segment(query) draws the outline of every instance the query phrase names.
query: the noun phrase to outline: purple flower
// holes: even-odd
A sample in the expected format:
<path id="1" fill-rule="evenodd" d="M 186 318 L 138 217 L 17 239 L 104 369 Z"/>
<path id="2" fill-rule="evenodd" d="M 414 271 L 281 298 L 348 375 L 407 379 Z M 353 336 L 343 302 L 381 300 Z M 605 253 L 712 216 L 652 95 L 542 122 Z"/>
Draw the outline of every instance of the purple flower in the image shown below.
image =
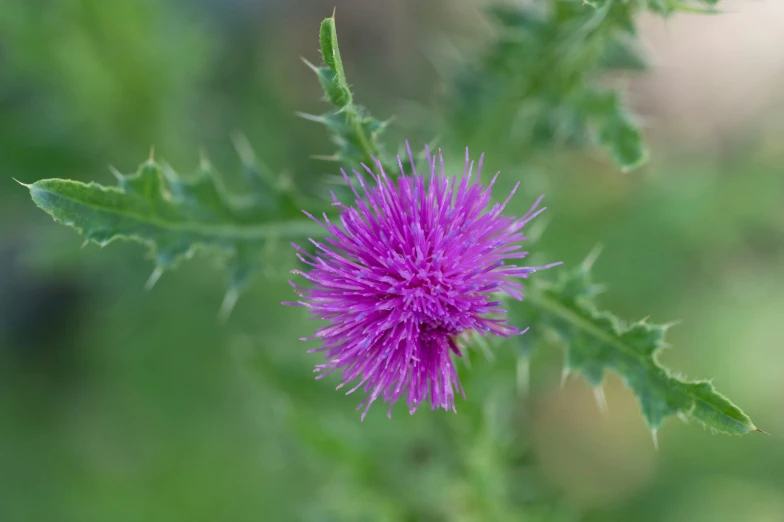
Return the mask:
<path id="1" fill-rule="evenodd" d="M 501 292 L 520 300 L 523 288 L 519 281 L 531 273 L 560 263 L 537 267 L 524 267 L 506 262 L 526 257 L 527 252 L 520 251 L 524 226 L 546 209 L 537 209 L 541 196 L 524 216 L 517 218 L 500 215 L 520 183 L 504 201 L 489 208 L 495 176 L 487 187 L 479 184 L 483 155 L 472 179 L 473 164 L 467 153 L 462 177 L 445 177 L 442 153 L 432 158 L 426 146 L 429 176 L 418 174 L 411 159 L 412 176 L 405 175 L 398 156 L 401 175 L 397 181 L 389 179 L 378 161 L 379 176 L 363 165 L 375 184 L 368 186 L 360 173 L 354 172 L 362 192 L 361 196 L 344 171 L 343 175 L 357 198 L 353 207 L 344 205 L 332 194 L 334 205 L 340 209 L 340 224 L 332 224 L 325 213 L 321 222 L 305 211 L 310 218 L 324 226 L 328 234 L 323 243 L 309 239 L 318 248 L 315 257 L 294 244 L 299 259 L 313 269 L 306 273 L 294 270 L 313 284 L 308 290 L 289 282 L 302 300 L 284 304 L 308 307 L 313 315 L 329 323 L 307 339 L 321 338 L 324 345 L 310 352 L 324 351 L 327 362 L 315 366 L 320 378 L 340 369 L 343 377 L 339 388 L 358 380 L 348 394 L 362 387 L 367 396 L 357 409 L 364 407 L 363 420 L 371 404 L 380 397 L 391 407 L 404 395 L 411 414 L 427 399 L 433 407 L 455 410 L 455 393 L 463 393 L 451 355 L 462 356 L 457 336 L 470 331 L 507 337 L 524 333 L 507 324 L 501 302 L 492 294 Z"/>

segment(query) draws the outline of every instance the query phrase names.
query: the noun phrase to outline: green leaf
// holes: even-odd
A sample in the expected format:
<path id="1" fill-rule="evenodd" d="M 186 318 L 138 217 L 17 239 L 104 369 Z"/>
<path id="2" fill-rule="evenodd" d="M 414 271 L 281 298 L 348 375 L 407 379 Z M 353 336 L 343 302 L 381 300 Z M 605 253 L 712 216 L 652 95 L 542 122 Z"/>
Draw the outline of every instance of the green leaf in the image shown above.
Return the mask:
<path id="1" fill-rule="evenodd" d="M 380 161 L 386 172 L 394 175 L 397 169 L 395 160 L 388 156 L 378 140 L 388 124 L 370 116 L 365 108 L 353 102 L 353 96 L 347 80 L 338 45 L 334 15 L 323 21 L 320 27 L 319 38 L 323 65 L 318 67 L 305 60 L 306 64 L 315 72 L 325 94 L 325 100 L 334 106 L 334 110 L 321 115 L 299 114 L 304 118 L 321 123 L 327 127 L 332 134 L 333 138 L 339 149 L 331 156 L 316 156 L 323 159 L 345 163 L 357 169 L 362 163 L 374 168 L 376 160 Z"/>
<path id="2" fill-rule="evenodd" d="M 599 142 L 608 149 L 617 165 L 624 171 L 632 170 L 647 162 L 648 152 L 645 146 L 642 135 L 633 119 L 624 106 L 619 95 L 613 92 L 602 92 L 586 90 L 583 95 L 581 104 L 582 110 L 598 136 Z"/>
<path id="3" fill-rule="evenodd" d="M 645 163 L 648 156 L 639 130 L 630 112 L 621 102 L 620 89 L 605 91 L 606 75 L 614 70 L 639 71 L 646 65 L 635 47 L 635 18 L 648 4 L 637 1 L 603 0 L 589 3 L 578 0 L 544 0 L 518 6 L 497 6 L 490 10 L 490 18 L 496 24 L 498 36 L 479 62 L 460 71 L 456 80 L 452 98 L 452 127 L 461 143 L 476 141 L 518 151 L 521 158 L 529 156 L 532 151 L 552 146 L 580 146 L 590 142 L 594 135 L 622 170 L 631 170 Z"/>
<path id="4" fill-rule="evenodd" d="M 644 71 L 647 67 L 646 62 L 635 42 L 627 38 L 622 37 L 609 42 L 602 55 L 600 66 L 609 71 L 619 71 L 617 70 L 639 72 Z"/>
<path id="5" fill-rule="evenodd" d="M 670 325 L 656 325 L 643 320 L 628 324 L 610 312 L 600 310 L 595 301 L 601 289 L 590 280 L 590 263 L 586 262 L 576 269 L 562 273 L 562 279 L 556 284 L 541 283 L 530 290 L 524 302 L 527 315 L 535 324 L 551 328 L 567 346 L 565 372 L 578 371 L 594 386 L 600 386 L 607 370 L 617 373 L 638 397 L 644 417 L 652 430 L 657 431 L 665 418 L 674 415 L 696 420 L 715 431 L 735 435 L 746 434 L 757 429 L 746 414 L 714 388 L 709 381 L 701 380 L 689 381 L 675 375 L 657 361 L 658 354 L 667 346 L 665 335 Z"/>
<path id="6" fill-rule="evenodd" d="M 246 195 L 229 194 L 217 172 L 208 161 L 203 159 L 195 175 L 184 177 L 151 159 L 141 165 L 135 173 L 128 175 L 116 174 L 119 185 L 112 187 L 61 179 L 45 179 L 27 186 L 34 202 L 58 222 L 74 228 L 88 239 L 103 246 L 117 239 L 137 241 L 149 246 L 157 267 L 149 283 L 153 284 L 164 270 L 175 267 L 181 260 L 190 257 L 199 250 L 205 250 L 225 260 L 230 274 L 230 283 L 227 307 L 231 305 L 263 262 L 263 249 L 272 241 L 323 234 L 320 226 L 304 218 L 291 218 L 286 216 L 300 215 L 296 195 L 280 186 L 276 187 L 261 178 L 258 165 L 246 150 L 240 149 L 245 167 L 245 181 L 250 189 Z"/>

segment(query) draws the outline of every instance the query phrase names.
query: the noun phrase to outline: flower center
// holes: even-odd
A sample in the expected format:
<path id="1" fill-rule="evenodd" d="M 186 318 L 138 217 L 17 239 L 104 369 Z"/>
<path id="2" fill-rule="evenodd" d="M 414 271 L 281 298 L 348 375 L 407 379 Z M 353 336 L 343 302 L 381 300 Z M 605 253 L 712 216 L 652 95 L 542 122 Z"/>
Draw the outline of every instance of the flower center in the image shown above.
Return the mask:
<path id="1" fill-rule="evenodd" d="M 397 299 L 405 314 L 430 331 L 437 332 L 441 335 L 454 335 L 463 329 L 453 319 L 458 315 L 453 298 L 455 293 L 449 281 L 445 279 L 440 271 L 429 271 L 423 268 L 414 273 L 404 271 L 400 273 L 401 280 L 396 286 Z"/>

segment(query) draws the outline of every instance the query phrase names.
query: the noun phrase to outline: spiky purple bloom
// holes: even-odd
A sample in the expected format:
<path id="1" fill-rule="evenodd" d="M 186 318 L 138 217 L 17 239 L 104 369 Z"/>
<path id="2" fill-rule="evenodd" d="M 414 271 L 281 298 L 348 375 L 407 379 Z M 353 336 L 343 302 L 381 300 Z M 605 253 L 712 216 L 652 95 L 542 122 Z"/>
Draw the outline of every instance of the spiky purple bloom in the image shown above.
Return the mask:
<path id="1" fill-rule="evenodd" d="M 541 196 L 524 216 L 517 218 L 500 215 L 520 184 L 518 183 L 504 202 L 488 208 L 495 177 L 486 188 L 479 183 L 483 154 L 472 180 L 474 163 L 467 154 L 462 178 L 445 176 L 442 155 L 433 158 L 425 147 L 430 175 L 417 174 L 411 159 L 412 176 L 405 175 L 399 156 L 397 161 L 402 174 L 397 182 L 390 180 L 377 160 L 379 176 L 363 165 L 375 184 L 369 187 L 359 173 L 354 171 L 364 199 L 342 171 L 357 200 L 352 208 L 339 202 L 333 193 L 334 205 L 340 209 L 340 225 L 332 224 L 325 213 L 323 223 L 305 213 L 329 232 L 323 243 L 309 239 L 318 249 L 314 257 L 293 243 L 300 260 L 313 268 L 308 274 L 294 270 L 313 284 L 309 290 L 290 283 L 302 300 L 287 304 L 308 307 L 313 315 L 330 323 L 306 339 L 321 338 L 324 345 L 309 352 L 325 351 L 327 362 L 316 366 L 319 379 L 339 369 L 343 372 L 340 387 L 359 379 L 348 394 L 363 386 L 367 396 L 357 409 L 364 407 L 363 420 L 371 404 L 380 397 L 392 407 L 404 394 L 411 414 L 428 398 L 433 408 L 455 409 L 455 392 L 463 393 L 451 354 L 462 355 L 456 338 L 465 332 L 474 331 L 507 337 L 523 333 L 507 323 L 501 303 L 491 295 L 499 291 L 520 300 L 523 287 L 516 279 L 526 279 L 530 273 L 559 263 L 538 267 L 523 267 L 505 262 L 526 257 L 527 252 L 520 251 L 524 226 L 546 209 L 537 209 Z M 440 174 L 435 171 L 438 158 Z"/>

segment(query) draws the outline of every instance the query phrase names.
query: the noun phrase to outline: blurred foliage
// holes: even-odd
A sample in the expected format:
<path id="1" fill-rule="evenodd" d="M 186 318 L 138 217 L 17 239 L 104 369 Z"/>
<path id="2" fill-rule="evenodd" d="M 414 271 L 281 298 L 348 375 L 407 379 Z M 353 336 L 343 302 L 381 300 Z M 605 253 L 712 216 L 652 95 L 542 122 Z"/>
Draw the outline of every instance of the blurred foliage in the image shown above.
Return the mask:
<path id="1" fill-rule="evenodd" d="M 682 1 L 678 0 L 542 0 L 517 6 L 501 5 L 491 7 L 488 12 L 498 36 L 477 63 L 461 67 L 452 94 L 449 123 L 457 133 L 458 141 L 477 141 L 483 145 L 493 143 L 516 152 L 514 156 L 520 162 L 536 151 L 549 150 L 553 147 L 597 143 L 607 149 L 615 163 L 625 171 L 636 169 L 647 161 L 648 155 L 639 126 L 627 108 L 619 90 L 607 87 L 608 77 L 630 71 L 638 71 L 646 67 L 637 48 L 635 19 L 645 8 L 664 15 L 695 9 L 695 5 L 713 6 L 717 0 Z"/>
<path id="2" fill-rule="evenodd" d="M 276 177 L 238 141 L 241 160 L 222 142 L 237 127 L 247 130 L 261 156 L 288 169 L 304 190 L 323 185 L 323 165 L 306 159 L 325 145 L 291 117 L 300 106 L 292 85 L 268 72 L 295 70 L 298 52 L 276 44 L 276 37 L 312 42 L 316 20 L 286 3 L 70 0 L 31 2 L 0 0 L 0 167 L 5 173 L 0 192 L 0 271 L 0 520 L 74 521 L 309 520 L 484 521 L 488 520 L 603 521 L 779 520 L 784 512 L 784 453 L 762 437 L 710 437 L 701 430 L 666 421 L 657 453 L 630 392 L 614 377 L 603 382 L 609 412 L 599 416 L 589 389 L 580 379 L 569 379 L 560 389 L 561 352 L 542 348 L 561 341 L 536 326 L 517 343 L 476 347 L 459 371 L 469 397 L 458 404 L 458 415 L 425 412 L 388 421 L 380 409 L 361 424 L 349 398 L 312 379 L 313 356 L 306 355 L 293 332 L 311 332 L 315 325 L 278 303 L 291 297 L 285 271 L 294 263 L 293 253 L 275 243 L 265 249 L 259 276 L 224 327 L 216 325 L 216 307 L 225 293 L 225 281 L 200 257 L 182 265 L 148 293 L 141 290 L 150 270 L 133 244 L 117 244 L 100 252 L 36 212 L 12 177 L 27 182 L 46 177 L 94 178 L 110 162 L 127 167 L 156 143 L 157 156 L 192 162 L 205 135 L 217 164 L 258 167 L 266 191 L 250 190 L 245 173 L 224 178 L 228 195 L 296 194 L 285 176 Z M 572 266 L 599 240 L 607 246 L 594 271 L 612 287 L 601 303 L 625 315 L 683 320 L 667 334 L 680 349 L 661 353 L 662 363 L 711 377 L 748 409 L 759 425 L 775 434 L 784 426 L 777 411 L 782 359 L 779 340 L 784 252 L 784 180 L 776 152 L 764 156 L 746 139 L 727 143 L 719 158 L 697 146 L 688 156 L 659 148 L 650 169 L 628 178 L 579 154 L 561 154 L 546 143 L 487 141 L 456 119 L 444 151 L 485 146 L 489 163 L 504 168 L 496 186 L 500 195 L 520 178 L 526 193 L 510 202 L 509 212 L 520 212 L 545 186 L 553 220 L 535 247 Z M 417 6 L 404 31 L 391 22 L 383 27 L 401 38 L 430 30 L 446 6 Z M 607 49 L 598 68 L 639 70 L 640 55 L 625 43 Z M 355 82 L 378 64 L 375 44 L 364 61 L 355 40 L 343 50 Z M 355 6 L 338 5 L 343 36 L 368 25 L 369 17 Z M 118 54 L 100 67 L 70 68 L 115 45 Z M 708 6 L 707 2 L 647 2 L 660 11 Z M 534 322 L 526 302 L 513 308 L 518 327 Z M 91 105 L 92 85 L 103 85 L 113 102 Z M 431 78 L 406 78 L 426 99 Z M 129 84 L 105 79 L 137 68 Z M 56 52 L 73 37 L 71 62 Z M 403 114 L 385 102 L 384 114 Z"/>
<path id="3" fill-rule="evenodd" d="M 641 2 L 610 1 L 587 4 L 579 0 L 550 0 L 527 3 L 521 8 L 506 6 L 493 8 L 490 13 L 499 35 L 481 61 L 463 72 L 458 79 L 454 95 L 453 126 L 467 131 L 462 140 L 478 139 L 480 143 L 501 141 L 508 148 L 519 149 L 516 157 L 523 158 L 534 150 L 555 145 L 570 145 L 584 143 L 590 138 L 606 147 L 617 164 L 625 170 L 635 169 L 648 159 L 640 132 L 617 92 L 598 86 L 612 70 L 639 69 L 642 62 L 633 46 L 635 31 L 634 18 Z"/>
<path id="4" fill-rule="evenodd" d="M 4 119 L 1 135 L 33 133 L 28 140 L 50 144 L 52 148 L 66 148 L 68 154 L 89 154 L 91 149 L 99 149 L 114 161 L 127 159 L 123 152 L 134 146 L 145 151 L 153 142 L 175 155 L 178 135 L 190 122 L 189 115 L 195 101 L 194 95 L 210 64 L 211 47 L 198 23 L 177 23 L 178 18 L 188 14 L 167 3 L 148 0 L 109 2 L 71 0 L 26 2 L 3 0 L 0 4 L 0 41 L 3 83 L 0 87 L 0 103 L 18 117 Z M 78 126 L 78 136 L 69 131 L 72 123 Z M 6 127 L 12 120 L 22 126 Z M 14 155 L 25 153 L 14 149 Z"/>

